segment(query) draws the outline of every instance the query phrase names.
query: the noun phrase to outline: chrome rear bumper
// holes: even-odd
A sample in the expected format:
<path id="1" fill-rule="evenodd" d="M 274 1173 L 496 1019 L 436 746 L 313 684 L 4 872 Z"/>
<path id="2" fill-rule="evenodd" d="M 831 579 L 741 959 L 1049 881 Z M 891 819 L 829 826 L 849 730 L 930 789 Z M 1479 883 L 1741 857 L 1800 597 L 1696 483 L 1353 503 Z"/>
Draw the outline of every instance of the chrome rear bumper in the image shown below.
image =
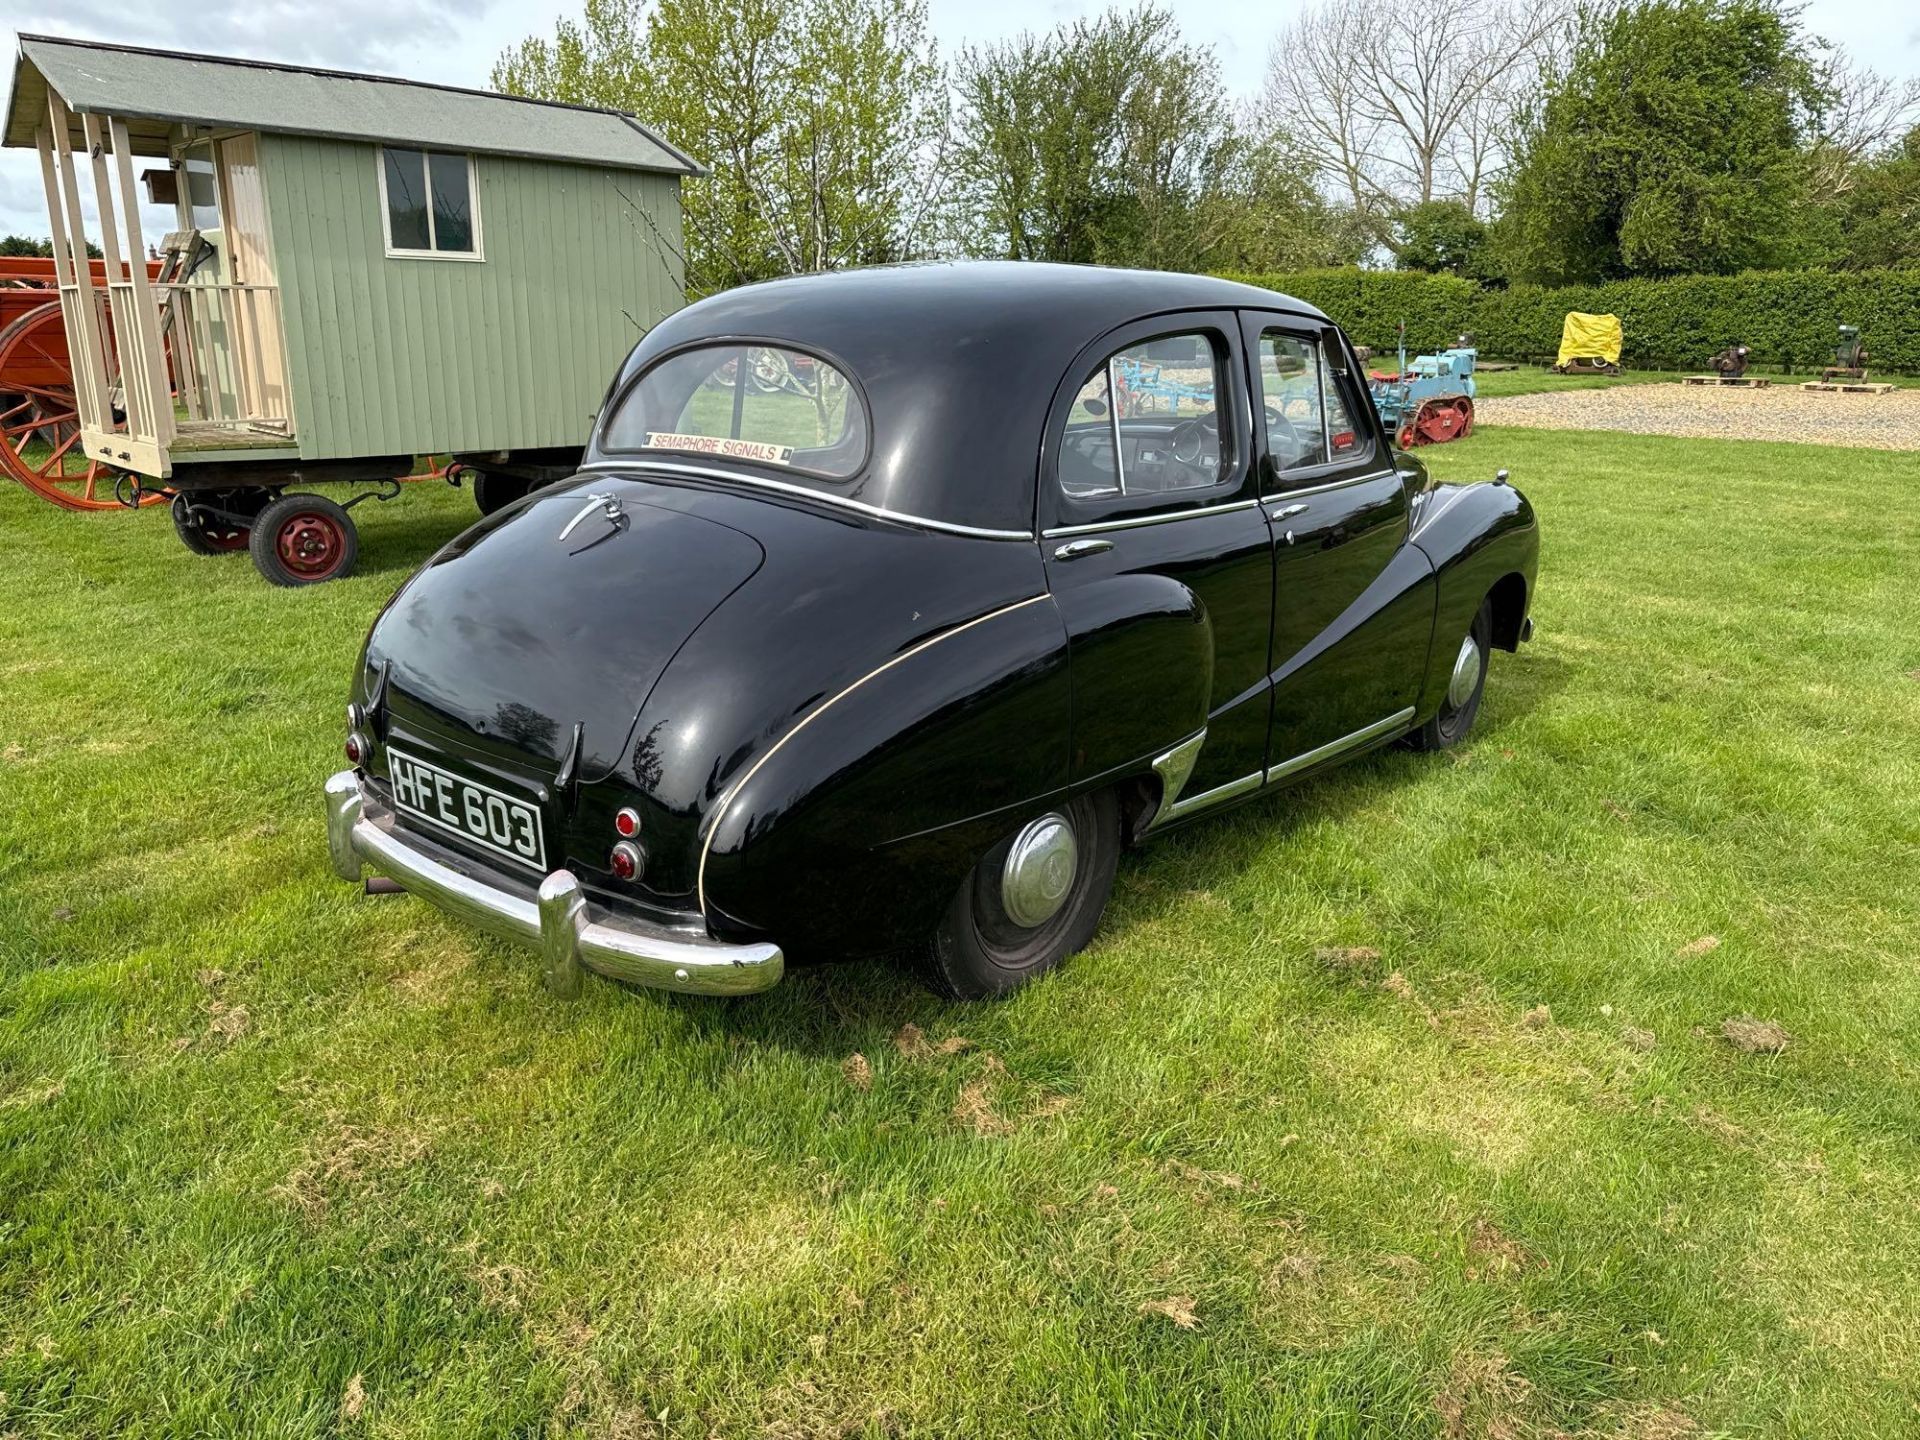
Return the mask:
<path id="1" fill-rule="evenodd" d="M 591 911 L 579 881 L 565 868 L 546 875 L 532 900 L 500 885 L 481 867 L 436 846 L 432 851 L 395 831 L 392 814 L 366 795 L 353 771 L 333 774 L 325 785 L 329 850 L 334 870 L 343 879 L 358 883 L 367 865 L 451 915 L 506 938 L 537 946 L 544 956 L 546 984 L 557 995 L 577 994 L 583 969 L 636 985 L 701 994 L 742 994 L 766 990 L 780 981 L 784 967 L 783 951 L 773 943 L 729 944 L 692 930 L 682 931 Z"/>

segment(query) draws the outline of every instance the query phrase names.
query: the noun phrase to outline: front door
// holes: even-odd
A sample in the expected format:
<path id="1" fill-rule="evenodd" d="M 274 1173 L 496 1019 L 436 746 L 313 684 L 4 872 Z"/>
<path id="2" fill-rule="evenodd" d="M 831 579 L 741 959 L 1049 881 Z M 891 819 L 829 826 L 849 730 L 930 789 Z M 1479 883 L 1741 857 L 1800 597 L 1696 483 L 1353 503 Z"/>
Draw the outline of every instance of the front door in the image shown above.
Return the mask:
<path id="1" fill-rule="evenodd" d="M 1409 539 L 1409 500 L 1389 445 L 1338 332 L 1292 316 L 1245 314 L 1245 342 L 1255 364 L 1262 502 L 1275 534 L 1274 615 L 1270 669 L 1274 693 L 1268 778 L 1278 778 L 1365 744 L 1409 720 L 1432 632 L 1433 586 L 1430 567 Z"/>
<path id="2" fill-rule="evenodd" d="M 1171 743 L 1206 725 L 1206 739 L 1183 793 L 1189 797 L 1262 774 L 1269 726 L 1268 639 L 1272 599 L 1272 540 L 1256 494 L 1252 432 L 1236 316 L 1206 311 L 1168 316 L 1118 329 L 1084 353 L 1051 421 L 1040 507 L 1050 586 L 1070 637 L 1073 693 L 1072 778 L 1077 784 L 1139 761 L 1141 736 Z"/>

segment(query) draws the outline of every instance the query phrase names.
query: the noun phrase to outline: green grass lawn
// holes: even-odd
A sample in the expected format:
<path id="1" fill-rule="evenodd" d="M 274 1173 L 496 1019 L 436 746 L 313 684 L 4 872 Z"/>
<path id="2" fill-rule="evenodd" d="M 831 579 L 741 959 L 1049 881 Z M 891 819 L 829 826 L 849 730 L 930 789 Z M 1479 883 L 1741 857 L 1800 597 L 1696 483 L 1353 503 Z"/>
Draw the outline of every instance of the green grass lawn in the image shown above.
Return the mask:
<path id="1" fill-rule="evenodd" d="M 0 1435 L 963 1436 L 1901 1436 L 1920 1423 L 1920 624 L 1920 487 L 1913 455 L 1490 428 L 1427 456 L 1446 478 L 1510 468 L 1545 522 L 1536 643 L 1496 663 L 1472 743 L 1439 758 L 1393 750 L 1171 837 L 1125 862 L 1103 932 L 1067 969 L 997 1006 L 950 1006 L 876 964 L 804 972 L 756 1000 L 669 998 L 594 981 L 574 1004 L 542 993 L 536 955 L 478 937 L 411 898 L 364 899 L 327 870 L 318 786 L 339 761 L 345 679 L 373 612 L 418 561 L 472 518 L 469 498 L 434 486 L 364 507 L 361 573 L 315 591 L 270 589 L 243 559 L 188 556 L 163 513 L 67 515 L 0 486 Z M 1779 1054 L 1738 1049 L 1721 1026 L 1750 1016 L 1791 1036 Z"/>

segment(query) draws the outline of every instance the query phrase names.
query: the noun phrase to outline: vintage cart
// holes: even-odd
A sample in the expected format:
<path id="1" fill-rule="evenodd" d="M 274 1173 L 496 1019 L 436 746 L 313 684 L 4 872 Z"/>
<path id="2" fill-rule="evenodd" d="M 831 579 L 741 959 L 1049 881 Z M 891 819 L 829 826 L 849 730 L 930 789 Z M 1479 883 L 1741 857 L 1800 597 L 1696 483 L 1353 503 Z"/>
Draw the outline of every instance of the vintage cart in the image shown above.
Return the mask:
<path id="1" fill-rule="evenodd" d="M 100 499 L 99 467 L 111 467 L 124 502 L 168 492 L 182 539 L 199 554 L 248 547 L 266 578 L 289 586 L 333 578 L 350 569 L 356 544 L 348 506 L 392 493 L 420 455 L 453 455 L 485 510 L 573 470 L 609 374 L 641 334 L 684 302 L 679 184 L 700 167 L 628 114 L 384 78 L 23 34 L 6 115 L 4 145 L 38 148 L 46 191 L 72 411 L 12 437 L 23 463 L 54 466 L 50 486 Z M 88 265 L 84 190 L 97 205 L 101 260 Z M 319 483 L 361 486 L 341 502 L 293 489 Z M 172 212 L 164 237 L 141 219 L 143 200 Z M 138 157 L 162 161 L 136 175 Z"/>

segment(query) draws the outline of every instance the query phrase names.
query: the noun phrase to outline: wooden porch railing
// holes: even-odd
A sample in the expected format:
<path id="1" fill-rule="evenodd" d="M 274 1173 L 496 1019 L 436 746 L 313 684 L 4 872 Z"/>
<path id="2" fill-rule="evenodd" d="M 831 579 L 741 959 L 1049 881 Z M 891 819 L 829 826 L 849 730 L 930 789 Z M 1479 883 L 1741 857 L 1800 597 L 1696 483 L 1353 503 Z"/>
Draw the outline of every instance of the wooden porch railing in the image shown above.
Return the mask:
<path id="1" fill-rule="evenodd" d="M 273 285 L 191 281 L 156 286 L 166 307 L 165 327 L 170 338 L 177 398 L 191 421 L 212 425 L 287 433 L 291 417 L 278 286 Z"/>

